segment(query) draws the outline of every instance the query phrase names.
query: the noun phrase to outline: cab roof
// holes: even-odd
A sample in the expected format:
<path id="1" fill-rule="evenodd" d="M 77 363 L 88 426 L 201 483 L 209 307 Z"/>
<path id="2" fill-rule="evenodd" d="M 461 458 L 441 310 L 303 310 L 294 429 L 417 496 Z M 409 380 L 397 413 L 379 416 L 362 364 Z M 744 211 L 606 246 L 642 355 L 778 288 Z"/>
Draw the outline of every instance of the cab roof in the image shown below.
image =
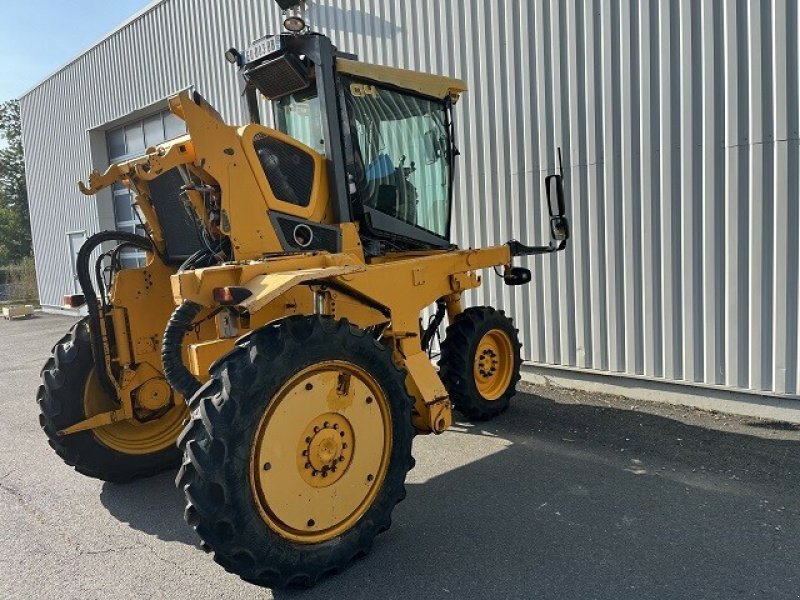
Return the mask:
<path id="1" fill-rule="evenodd" d="M 400 88 L 409 90 L 430 97 L 443 99 L 450 96 L 457 100 L 460 95 L 468 90 L 466 83 L 462 80 L 421 72 L 365 63 L 339 58 L 336 63 L 338 72 L 380 83 L 385 83 Z"/>

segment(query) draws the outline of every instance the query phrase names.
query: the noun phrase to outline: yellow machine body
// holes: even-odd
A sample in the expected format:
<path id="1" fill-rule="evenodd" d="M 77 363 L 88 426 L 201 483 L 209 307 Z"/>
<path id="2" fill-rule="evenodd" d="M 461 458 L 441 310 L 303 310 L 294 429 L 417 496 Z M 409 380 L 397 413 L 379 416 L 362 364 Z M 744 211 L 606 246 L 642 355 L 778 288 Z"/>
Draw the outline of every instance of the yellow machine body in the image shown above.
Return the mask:
<path id="1" fill-rule="evenodd" d="M 225 57 L 241 71 L 250 124 L 230 126 L 199 93 L 184 91 L 169 100 L 170 110 L 185 122 L 187 134 L 146 150 L 145 154 L 94 173 L 78 187 L 88 196 L 117 185 L 130 188 L 145 236 L 122 231 L 102 232 L 89 237 L 76 257 L 76 271 L 83 295 L 67 296 L 69 306 L 86 305 L 89 313 L 55 347 L 43 370 L 38 396 L 40 422 L 54 450 L 81 473 L 111 481 L 127 481 L 181 464 L 175 482 L 187 498 L 185 517 L 223 567 L 247 580 L 270 587 L 313 584 L 368 551 L 375 536 L 389 527 L 392 508 L 405 497 L 404 478 L 413 465 L 412 442 L 415 432 L 440 434 L 452 426 L 454 406 L 467 420 L 485 421 L 507 410 L 520 378 L 521 346 L 513 320 L 491 306 L 463 308 L 463 294 L 482 285 L 482 270 L 500 268 L 506 286 L 529 284 L 531 271 L 511 264 L 515 257 L 563 251 L 570 236 L 564 205 L 563 173 L 545 178 L 551 238 L 548 246 L 527 246 L 517 241 L 481 249 L 459 249 L 450 239 L 457 147 L 452 108 L 467 87 L 456 79 L 361 63 L 335 48 L 328 37 L 307 31 L 300 15 L 287 11 L 286 33 L 257 40 L 243 53 L 232 47 Z M 263 125 L 260 111 L 263 97 L 272 102 L 275 129 Z M 146 255 L 145 266 L 130 268 L 131 248 Z M 284 10 L 300 7 L 300 0 L 278 0 Z M 436 367 L 431 360 L 437 337 L 440 354 Z M 438 335 L 446 317 L 449 323 L 443 340 Z"/>
<path id="2" fill-rule="evenodd" d="M 110 353 L 125 375 L 118 384 L 124 410 L 116 419 L 133 415 L 133 391 L 159 371 L 160 336 L 174 307 L 187 299 L 203 306 L 207 314 L 224 312 L 226 319 L 209 318 L 188 337 L 185 360 L 196 377 L 205 381 L 210 365 L 230 350 L 239 336 L 291 315 L 323 314 L 346 320 L 362 328 L 382 326 L 384 342 L 392 345 L 396 362 L 408 371 L 407 388 L 416 401 L 413 420 L 418 431 L 441 433 L 453 423 L 449 396 L 421 343 L 420 313 L 439 299 L 446 299 L 450 319 L 460 312 L 460 294 L 481 285 L 480 270 L 510 264 L 512 255 L 507 245 L 478 250 L 397 252 L 366 261 L 356 223 L 333 224 L 341 230 L 342 252 L 284 253 L 269 216 L 272 210 L 321 223 L 330 223 L 331 215 L 324 157 L 297 141 L 264 125 L 228 126 L 210 105 L 184 92 L 170 100 L 171 110 L 186 121 L 188 135 L 148 150 L 145 156 L 110 167 L 103 175 L 94 172 L 81 191 L 90 195 L 121 181 L 136 193 L 136 205 L 146 219 L 146 226 L 159 251 L 165 250 L 165 237 L 149 195 L 148 183 L 170 169 L 183 168 L 221 189 L 221 232 L 231 238 L 237 261 L 178 274 L 160 260 L 158 253 L 149 253 L 147 267 L 118 272 L 114 285 L 112 318 L 115 332 L 115 352 Z M 280 201 L 272 191 L 254 149 L 253 139 L 262 134 L 303 149 L 315 162 L 312 200 L 306 208 Z M 246 288 L 247 299 L 222 308 L 214 298 L 215 289 Z M 455 80 L 428 76 L 417 85 L 434 85 L 453 94 L 464 89 Z M 199 193 L 186 191 L 198 215 L 206 215 Z M 77 425 L 73 431 L 110 422 L 110 415 L 102 415 L 91 422 Z M 184 402 L 176 393 L 173 402 Z M 400 70 L 388 70 L 396 77 Z"/>

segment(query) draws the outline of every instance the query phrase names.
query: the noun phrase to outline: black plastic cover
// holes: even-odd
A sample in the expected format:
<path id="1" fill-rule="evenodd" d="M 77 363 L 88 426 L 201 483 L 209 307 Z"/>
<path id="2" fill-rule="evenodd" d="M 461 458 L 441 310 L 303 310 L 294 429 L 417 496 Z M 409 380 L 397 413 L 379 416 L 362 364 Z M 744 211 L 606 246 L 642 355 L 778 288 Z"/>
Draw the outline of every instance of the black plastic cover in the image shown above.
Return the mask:
<path id="1" fill-rule="evenodd" d="M 303 3 L 304 0 L 275 0 L 276 2 L 282 10 L 289 10 L 298 6 Z"/>

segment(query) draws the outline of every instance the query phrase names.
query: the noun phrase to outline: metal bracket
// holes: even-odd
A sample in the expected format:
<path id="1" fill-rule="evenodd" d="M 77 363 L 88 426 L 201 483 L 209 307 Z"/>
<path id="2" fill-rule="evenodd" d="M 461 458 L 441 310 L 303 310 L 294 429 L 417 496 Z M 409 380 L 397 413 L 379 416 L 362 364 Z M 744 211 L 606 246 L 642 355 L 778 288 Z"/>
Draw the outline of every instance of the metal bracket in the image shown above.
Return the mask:
<path id="1" fill-rule="evenodd" d="M 58 436 L 64 436 L 86 431 L 113 424 L 120 421 L 128 420 L 133 415 L 128 415 L 125 409 L 124 408 L 96 415 L 58 432 Z"/>

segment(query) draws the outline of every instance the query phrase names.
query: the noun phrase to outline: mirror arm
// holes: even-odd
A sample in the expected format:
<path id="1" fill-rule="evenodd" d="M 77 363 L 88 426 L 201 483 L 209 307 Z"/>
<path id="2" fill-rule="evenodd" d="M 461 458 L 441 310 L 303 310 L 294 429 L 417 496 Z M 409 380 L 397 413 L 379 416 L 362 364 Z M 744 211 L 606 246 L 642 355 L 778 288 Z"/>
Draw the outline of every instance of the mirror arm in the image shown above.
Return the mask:
<path id="1" fill-rule="evenodd" d="M 510 249 L 512 257 L 516 257 L 542 255 L 548 254 L 564 250 L 568 244 L 566 240 L 559 242 L 552 241 L 548 246 L 527 246 L 516 240 L 512 240 L 507 243 Z"/>

